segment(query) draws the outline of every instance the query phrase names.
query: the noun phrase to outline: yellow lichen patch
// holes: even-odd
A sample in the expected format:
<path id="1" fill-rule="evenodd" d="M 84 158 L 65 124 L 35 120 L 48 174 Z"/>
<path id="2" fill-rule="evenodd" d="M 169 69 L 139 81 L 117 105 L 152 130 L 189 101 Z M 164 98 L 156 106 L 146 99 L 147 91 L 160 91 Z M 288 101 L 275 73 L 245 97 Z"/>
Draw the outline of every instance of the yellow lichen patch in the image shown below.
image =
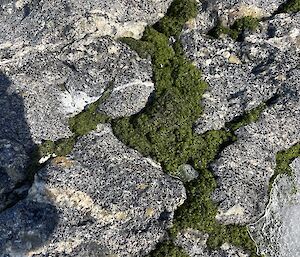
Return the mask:
<path id="1" fill-rule="evenodd" d="M 149 187 L 148 186 L 148 185 L 143 183 L 139 184 L 135 187 L 139 190 L 144 190 Z"/>
<path id="2" fill-rule="evenodd" d="M 153 208 L 147 208 L 146 211 L 146 213 L 145 213 L 147 217 L 152 217 L 154 215 L 155 211 Z"/>
<path id="3" fill-rule="evenodd" d="M 84 210 L 82 209 L 88 210 L 92 209 L 94 205 L 94 201 L 93 200 L 90 196 L 85 193 L 81 191 L 77 191 L 72 189 L 52 188 L 48 188 L 47 191 L 48 197 L 56 204 L 60 206 L 66 206 L 72 208 L 74 208 L 80 210 Z"/>
<path id="4" fill-rule="evenodd" d="M 263 10 L 253 5 L 245 5 L 243 4 L 233 9 L 229 12 L 229 18 L 232 22 L 238 19 L 249 16 L 249 17 L 258 18 L 258 19 L 264 16 Z"/>
<path id="5" fill-rule="evenodd" d="M 230 55 L 229 59 L 228 57 L 228 62 L 234 64 L 241 64 L 241 63 L 240 59 L 236 56 L 234 55 Z"/>
<path id="6" fill-rule="evenodd" d="M 62 156 L 61 157 L 57 157 L 52 160 L 52 164 L 56 165 L 57 166 L 65 168 L 69 168 L 72 167 L 73 163 L 74 162 L 66 157 Z"/>
<path id="7" fill-rule="evenodd" d="M 118 212 L 117 212 L 115 216 L 117 220 L 120 220 L 118 221 L 123 220 L 127 218 L 127 213 L 122 211 Z"/>

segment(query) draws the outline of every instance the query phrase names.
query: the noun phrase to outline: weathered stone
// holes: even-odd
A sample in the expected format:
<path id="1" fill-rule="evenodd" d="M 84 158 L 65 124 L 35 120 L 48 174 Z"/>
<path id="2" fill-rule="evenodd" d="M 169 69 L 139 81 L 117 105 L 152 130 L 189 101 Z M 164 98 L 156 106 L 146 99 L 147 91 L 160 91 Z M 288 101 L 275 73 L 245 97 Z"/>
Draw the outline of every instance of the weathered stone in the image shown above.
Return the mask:
<path id="1" fill-rule="evenodd" d="M 81 39 L 90 34 L 94 34 L 98 36 L 104 36 L 108 35 L 116 38 L 124 36 L 129 36 L 137 38 L 141 37 L 144 29 L 148 25 L 153 24 L 161 18 L 167 10 L 172 1 L 170 0 L 143 0 L 135 1 L 121 0 L 115 1 L 97 0 L 95 1 L 89 0 L 83 3 L 75 0 L 44 1 L 31 0 L 21 1 L 8 0 L 1 3 L 0 16 L 0 49 L 10 49 L 10 52 L 20 47 L 25 51 L 31 48 L 47 48 Z"/>
<path id="2" fill-rule="evenodd" d="M 196 230 L 188 229 L 179 233 L 175 241 L 176 245 L 177 245 L 184 249 L 187 254 L 191 257 L 223 257 L 227 256 L 234 257 L 248 257 L 249 254 L 238 248 L 233 246 L 225 243 L 221 246 L 219 250 L 212 250 L 208 248 L 206 243 L 209 235 Z"/>
<path id="3" fill-rule="evenodd" d="M 272 15 L 285 0 L 266 0 L 268 1 L 260 0 L 224 0 L 218 0 L 210 1 L 204 0 L 206 1 L 198 1 L 198 7 L 199 11 L 197 17 L 192 21 L 198 29 L 205 33 L 212 29 L 218 23 L 216 22 L 221 22 L 225 26 L 229 26 L 233 24 L 235 20 L 239 19 L 243 17 L 249 16 L 257 18 L 268 17 Z"/>
<path id="4" fill-rule="evenodd" d="M 281 88 L 277 102 L 263 111 L 260 118 L 257 122 L 241 128 L 236 132 L 238 139 L 235 143 L 225 148 L 221 153 L 219 158 L 213 163 L 212 168 L 217 177 L 218 187 L 213 196 L 214 200 L 220 203 L 219 208 L 219 212 L 216 218 L 223 223 L 229 224 L 234 223 L 245 224 L 254 221 L 261 216 L 266 206 L 268 199 L 268 190 L 269 180 L 273 174 L 276 163 L 275 157 L 277 152 L 288 148 L 300 141 L 300 86 L 299 69 L 294 69 L 288 74 L 288 78 Z"/>
<path id="5" fill-rule="evenodd" d="M 13 232 L 17 236 L 13 238 L 1 236 L 2 246 L 1 253 L 13 256 L 18 252 L 28 256 L 41 256 L 50 255 L 78 256 L 79 251 L 99 256 L 106 254 L 117 254 L 117 256 L 143 256 L 152 249 L 165 235 L 165 231 L 171 223 L 174 211 L 178 205 L 182 204 L 185 198 L 185 191 L 181 182 L 164 174 L 160 166 L 149 159 L 143 157 L 137 152 L 128 148 L 115 138 L 109 125 L 99 125 L 96 131 L 92 132 L 78 140 L 71 154 L 67 157 L 57 157 L 37 174 L 29 195 L 20 205 L 25 204 L 29 201 L 35 205 L 49 205 L 56 210 L 57 216 L 54 220 L 50 215 L 42 224 L 55 224 L 45 242 L 44 237 L 36 239 L 33 235 L 33 240 L 43 241 L 43 245 L 39 243 L 33 244 L 30 237 L 26 242 L 27 248 L 22 244 L 14 244 L 14 238 L 18 239 L 20 234 L 28 233 L 23 222 L 32 223 L 31 217 L 23 216 L 18 205 L 6 211 L 12 215 L 19 213 L 20 218 L 12 228 L 1 221 L 0 229 L 5 235 Z M 44 236 L 44 229 L 42 225 L 40 233 Z M 0 214 L 0 220 L 5 219 L 4 214 Z M 15 245 L 14 249 L 6 246 L 10 244 Z"/>
<path id="6" fill-rule="evenodd" d="M 29 154 L 33 146 L 31 139 L 31 137 L 27 123 L 24 117 L 23 99 L 17 94 L 10 91 L 11 81 L 2 73 L 0 73 L 0 149 L 0 211 L 7 207 L 7 205 L 12 203 L 15 201 L 10 197 L 14 194 L 14 190 L 27 178 L 26 169 L 29 162 Z"/>
<path id="7" fill-rule="evenodd" d="M 299 223 L 300 209 L 300 194 L 299 190 L 300 186 L 300 157 L 291 164 L 293 175 L 291 176 L 283 175 L 276 178 L 271 191 L 269 204 L 263 217 L 259 219 L 256 223 L 250 225 L 249 228 L 252 236 L 258 246 L 260 254 L 272 257 L 283 257 L 300 256 L 300 227 Z"/>
<path id="8" fill-rule="evenodd" d="M 199 68 L 203 71 L 203 78 L 209 83 L 209 89 L 204 95 L 204 99 L 202 103 L 204 107 L 204 113 L 197 123 L 196 130 L 199 133 L 203 133 L 209 130 L 222 128 L 226 123 L 241 115 L 245 112 L 256 107 L 261 103 L 273 97 L 287 78 L 288 72 L 296 67 L 299 63 L 299 56 L 300 50 L 298 25 L 300 21 L 300 13 L 294 14 L 280 14 L 269 20 L 261 23 L 258 31 L 247 36 L 243 42 L 236 42 L 229 38 L 215 39 L 210 38 L 204 34 L 200 27 L 193 27 L 187 28 L 182 35 L 182 41 L 185 53 L 195 64 Z"/>
<path id="9" fill-rule="evenodd" d="M 0 69 L 4 70 L 11 84 L 9 89 L 24 105 L 22 114 L 28 125 L 32 139 L 35 143 L 39 143 L 43 140 L 55 140 L 72 135 L 68 125 L 68 119 L 83 110 L 86 105 L 99 99 L 105 90 L 110 89 L 112 94 L 102 103 L 100 110 L 114 117 L 130 115 L 140 111 L 146 105 L 149 96 L 154 89 L 151 79 L 152 74 L 150 61 L 139 58 L 137 54 L 124 44 L 115 41 L 108 37 L 97 38 L 91 36 L 55 51 L 45 51 L 31 52 L 11 62 L 0 65 Z"/>

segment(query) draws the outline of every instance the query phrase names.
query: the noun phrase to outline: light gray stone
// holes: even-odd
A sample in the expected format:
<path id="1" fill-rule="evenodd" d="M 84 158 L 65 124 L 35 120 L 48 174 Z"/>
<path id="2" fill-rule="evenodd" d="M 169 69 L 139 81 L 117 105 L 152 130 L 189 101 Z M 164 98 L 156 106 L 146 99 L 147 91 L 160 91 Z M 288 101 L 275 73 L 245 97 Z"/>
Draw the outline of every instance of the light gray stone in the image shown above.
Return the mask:
<path id="1" fill-rule="evenodd" d="M 216 217 L 220 222 L 228 224 L 234 223 L 243 224 L 253 222 L 259 218 L 263 213 L 268 200 L 268 190 L 269 180 L 273 174 L 276 163 L 276 152 L 290 148 L 293 145 L 300 141 L 300 84 L 299 69 L 294 69 L 288 74 L 288 78 L 279 93 L 280 97 L 278 98 L 277 102 L 263 111 L 260 119 L 256 122 L 241 128 L 236 132 L 238 140 L 233 144 L 227 147 L 221 152 L 220 156 L 212 165 L 212 169 L 217 177 L 218 187 L 213 195 L 214 200 L 219 203 L 219 212 Z"/>
<path id="2" fill-rule="evenodd" d="M 239 19 L 246 16 L 249 16 L 257 18 L 270 17 L 278 8 L 282 3 L 287 2 L 284 0 L 225 0 L 214 0 L 212 1 L 206 0 L 202 1 L 198 1 L 198 14 L 192 22 L 196 25 L 198 29 L 205 33 L 212 29 L 218 23 L 216 22 L 221 22 L 225 26 L 229 26 L 233 24 L 235 20 Z"/>
<path id="3" fill-rule="evenodd" d="M 217 250 L 212 250 L 208 248 L 206 243 L 209 235 L 196 230 L 191 229 L 187 229 L 179 233 L 174 243 L 179 246 L 191 257 L 246 257 L 250 256 L 249 254 L 240 249 L 229 244 L 225 243 Z"/>
<path id="4" fill-rule="evenodd" d="M 19 216 L 14 226 L 1 222 L 0 227 L 1 235 L 15 234 L 12 238 L 5 236 L 0 237 L 0 252 L 9 256 L 14 256 L 18 253 L 28 256 L 78 256 L 79 252 L 85 252 L 98 256 L 102 254 L 116 254 L 116 256 L 143 256 L 153 248 L 164 237 L 166 229 L 170 226 L 173 216 L 173 212 L 185 199 L 185 190 L 181 182 L 163 173 L 161 167 L 149 159 L 143 157 L 137 152 L 123 145 L 113 134 L 109 125 L 99 125 L 96 131 L 92 132 L 78 140 L 71 154 L 67 157 L 57 157 L 37 174 L 33 185 L 27 198 L 0 215 L 0 221 L 8 217 L 4 215 Z M 50 206 L 54 215 L 49 215 L 49 219 L 41 214 L 44 220 L 40 229 L 35 226 L 28 232 L 24 223 L 31 224 L 38 213 L 44 210 L 39 210 L 31 214 L 31 210 L 25 211 L 23 218 L 20 207 L 29 204 L 38 209 L 42 206 Z M 26 232 L 32 235 L 25 241 L 14 243 Z M 49 223 L 49 231 L 45 227 Z"/>
<path id="5" fill-rule="evenodd" d="M 129 36 L 137 38 L 141 37 L 144 29 L 147 25 L 151 25 L 163 17 L 172 1 L 170 0 L 140 0 L 136 1 L 120 0 L 115 1 L 97 0 L 88 0 L 84 2 L 73 0 L 44 0 L 40 1 L 36 0 L 7 0 L 1 2 L 0 17 L 0 49 L 8 49 L 11 54 L 16 49 L 27 50 L 31 48 L 47 48 L 67 43 L 84 38 L 87 34 L 94 34 L 98 36 L 104 36 L 108 35 L 116 38 L 124 36 Z"/>
<path id="6" fill-rule="evenodd" d="M 249 226 L 250 231 L 253 238 L 257 244 L 259 249 L 259 253 L 272 257 L 281 257 L 300 256 L 300 228 L 299 224 L 300 208 L 300 195 L 299 191 L 300 185 L 300 158 L 298 158 L 290 165 L 293 172 L 292 176 L 283 175 L 276 178 L 271 191 L 269 204 L 265 212 L 264 216 L 255 223 Z"/>
<path id="7" fill-rule="evenodd" d="M 109 87 L 112 93 L 102 104 L 100 110 L 113 117 L 131 115 L 140 111 L 146 104 L 150 95 L 154 89 L 154 85 L 151 80 L 152 73 L 150 60 L 140 59 L 136 53 L 127 46 L 108 37 L 95 37 L 91 36 L 64 47 L 58 51 L 43 51 L 31 52 L 11 62 L 0 65 L 0 69 L 4 70 L 10 82 L 9 91 L 18 97 L 24 106 L 19 108 L 23 110 L 23 115 L 28 125 L 33 142 L 38 144 L 43 140 L 55 140 L 66 137 L 72 134 L 68 126 L 68 119 L 81 111 L 89 104 L 99 99 Z"/>
<path id="8" fill-rule="evenodd" d="M 300 36 L 298 26 L 300 19 L 300 13 L 294 14 L 283 14 L 277 15 L 271 19 L 260 23 L 259 28 L 256 32 L 247 34 L 243 42 L 237 42 L 227 37 L 216 40 L 209 37 L 203 33 L 202 29 L 197 26 L 191 26 L 183 31 L 181 39 L 183 44 L 184 50 L 188 57 L 197 67 L 203 71 L 203 78 L 209 83 L 209 90 L 204 94 L 202 104 L 204 107 L 204 113 L 199 119 L 196 124 L 196 132 L 201 134 L 209 130 L 214 130 L 222 128 L 226 123 L 241 115 L 246 111 L 251 110 L 274 96 L 287 78 L 288 72 L 296 67 L 299 63 L 300 46 L 299 41 Z"/>

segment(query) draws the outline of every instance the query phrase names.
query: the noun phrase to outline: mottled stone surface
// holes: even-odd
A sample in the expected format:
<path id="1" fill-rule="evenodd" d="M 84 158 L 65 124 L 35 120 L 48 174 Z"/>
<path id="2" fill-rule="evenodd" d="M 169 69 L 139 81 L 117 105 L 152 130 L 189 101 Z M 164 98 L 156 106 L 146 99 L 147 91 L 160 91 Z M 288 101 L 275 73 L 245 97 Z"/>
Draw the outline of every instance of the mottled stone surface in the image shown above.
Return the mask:
<path id="1" fill-rule="evenodd" d="M 119 256 L 142 256 L 151 250 L 164 236 L 166 228 L 171 224 L 174 209 L 185 200 L 185 191 L 181 182 L 164 174 L 160 166 L 149 159 L 143 157 L 137 152 L 128 148 L 115 138 L 109 125 L 99 125 L 97 130 L 79 139 L 70 155 L 66 157 L 58 157 L 54 159 L 43 169 L 39 171 L 27 198 L 5 212 L 0 214 L 0 220 L 6 220 L 6 215 L 17 216 L 16 223 L 12 225 L 0 222 L 0 230 L 2 235 L 8 235 L 0 237 L 0 252 L 12 257 L 18 253 L 29 254 L 26 256 L 42 256 L 46 254 L 52 256 L 81 256 L 84 252 L 98 256 L 102 254 L 115 254 Z M 40 210 L 40 206 L 49 206 L 53 215 L 44 218 L 44 210 Z M 41 215 L 41 227 L 36 224 L 31 228 L 30 224 L 34 222 L 36 215 Z M 33 206 L 23 212 L 23 208 L 28 204 Z M 38 208 L 33 214 L 31 208 Z M 30 230 L 23 223 L 29 224 Z M 26 233 L 31 235 L 24 239 Z"/>
<path id="2" fill-rule="evenodd" d="M 22 114 L 28 125 L 32 139 L 35 143 L 39 143 L 43 140 L 55 140 L 72 135 L 68 125 L 68 119 L 83 110 L 86 105 L 99 99 L 105 90 L 109 89 L 112 93 L 103 103 L 100 110 L 114 117 L 131 115 L 141 110 L 147 102 L 149 96 L 154 89 L 151 79 L 152 73 L 150 60 L 140 59 L 136 53 L 124 44 L 115 41 L 109 37 L 95 37 L 91 36 L 54 51 L 43 51 L 31 52 L 11 62 L 0 65 L 0 69 L 5 72 L 10 84 L 9 90 L 21 101 L 24 106 L 19 108 L 23 110 Z"/>
<path id="3" fill-rule="evenodd" d="M 202 1 L 198 1 L 198 7 L 199 11 L 197 16 L 193 21 L 196 25 L 201 31 L 206 33 L 215 26 L 217 22 L 221 22 L 225 26 L 229 26 L 233 24 L 235 20 L 243 17 L 248 16 L 259 18 L 271 16 L 278 8 L 282 3 L 287 2 L 284 0 L 215 0 L 211 1 L 206 0 Z"/>
<path id="4" fill-rule="evenodd" d="M 271 257 L 283 257 L 300 256 L 300 226 L 299 222 L 300 212 L 300 158 L 298 158 L 290 165 L 293 172 L 293 176 L 284 175 L 277 177 L 273 185 L 270 197 L 270 201 L 263 217 L 261 218 L 255 223 L 249 226 L 251 234 L 258 246 L 260 253 Z"/>
<path id="5" fill-rule="evenodd" d="M 153 24 L 163 16 L 170 4 L 172 0 L 140 0 L 136 1 L 120 0 L 115 1 L 97 0 L 88 0 L 83 3 L 76 0 L 21 0 L 17 1 L 9 0 L 1 1 L 0 18 L 0 48 L 8 48 L 12 50 L 22 47 L 24 49 L 27 45 L 30 49 L 31 47 L 44 48 L 52 47 L 55 45 L 68 43 L 82 38 L 89 34 L 95 34 L 99 36 L 103 36 L 108 35 L 113 37 L 130 36 L 137 38 L 141 37 L 145 26 Z"/>
<path id="6" fill-rule="evenodd" d="M 203 78 L 209 83 L 209 89 L 204 95 L 204 99 L 201 104 L 204 106 L 204 114 L 198 119 L 196 130 L 199 134 L 212 129 L 220 129 L 228 122 L 241 115 L 246 111 L 255 108 L 261 103 L 273 97 L 286 79 L 288 72 L 296 67 L 299 63 L 300 46 L 299 42 L 300 36 L 298 26 L 300 22 L 300 13 L 297 14 L 280 14 L 269 20 L 261 23 L 258 30 L 254 33 L 249 33 L 243 42 L 236 42 L 229 38 L 215 39 L 210 38 L 204 34 L 200 27 L 191 25 L 182 33 L 182 42 L 187 55 L 195 64 L 199 68 L 203 71 Z"/>
<path id="7" fill-rule="evenodd" d="M 294 69 L 288 74 L 288 78 L 278 93 L 280 96 L 275 103 L 262 112 L 260 119 L 257 122 L 241 128 L 236 132 L 238 139 L 235 143 L 225 148 L 221 153 L 219 158 L 213 163 L 212 168 L 217 177 L 218 187 L 213 196 L 214 200 L 220 203 L 219 208 L 219 212 L 216 218 L 220 221 L 227 224 L 234 223 L 244 224 L 255 221 L 263 212 L 268 200 L 268 188 L 269 180 L 273 174 L 276 163 L 276 152 L 290 148 L 293 145 L 300 141 L 300 84 L 299 69 Z"/>
<path id="8" fill-rule="evenodd" d="M 175 244 L 179 246 L 191 257 L 244 257 L 248 257 L 249 254 L 240 249 L 229 244 L 225 243 L 221 246 L 219 250 L 213 250 L 209 249 L 206 243 L 208 238 L 208 234 L 205 234 L 199 231 L 191 229 L 180 232 L 175 240 Z"/>

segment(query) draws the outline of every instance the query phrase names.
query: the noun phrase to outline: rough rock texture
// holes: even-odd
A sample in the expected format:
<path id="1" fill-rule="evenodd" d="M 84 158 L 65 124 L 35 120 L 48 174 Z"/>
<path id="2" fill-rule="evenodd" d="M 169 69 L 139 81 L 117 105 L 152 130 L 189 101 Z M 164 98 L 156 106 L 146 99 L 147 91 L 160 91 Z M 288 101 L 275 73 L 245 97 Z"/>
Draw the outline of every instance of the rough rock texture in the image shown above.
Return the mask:
<path id="1" fill-rule="evenodd" d="M 255 223 L 249 226 L 250 228 L 251 234 L 258 246 L 260 254 L 272 257 L 283 257 L 300 256 L 300 226 L 299 222 L 300 210 L 300 194 L 299 190 L 300 186 L 300 157 L 291 164 L 291 166 L 293 173 L 292 177 L 285 175 L 278 177 L 273 184 L 269 203 L 264 216 Z"/>
<path id="2" fill-rule="evenodd" d="M 34 142 L 38 143 L 42 140 L 55 140 L 71 135 L 67 122 L 69 117 L 83 110 L 86 105 L 99 99 L 105 90 L 109 88 L 111 94 L 102 105 L 101 110 L 114 117 L 134 114 L 144 107 L 150 94 L 155 89 L 151 79 L 152 74 L 150 61 L 140 59 L 136 53 L 125 45 L 115 41 L 108 37 L 99 38 L 91 36 L 76 42 L 54 52 L 46 51 L 31 52 L 11 62 L 1 65 L 0 69 L 4 70 L 11 84 L 9 90 L 22 100 L 24 107 L 23 113 L 28 124 Z"/>
<path id="3" fill-rule="evenodd" d="M 14 190 L 16 186 L 27 178 L 26 169 L 28 162 L 28 154 L 32 151 L 34 144 L 38 144 L 45 140 L 50 140 L 54 141 L 72 135 L 68 125 L 68 119 L 83 110 L 85 106 L 97 100 L 105 93 L 106 96 L 99 107 L 101 111 L 113 117 L 131 115 L 141 110 L 146 104 L 150 95 L 154 89 L 154 85 L 151 79 L 152 73 L 150 60 L 140 59 L 136 53 L 127 46 L 108 37 L 101 37 L 87 36 L 86 38 L 68 45 L 63 48 L 50 51 L 31 51 L 21 56 L 12 58 L 9 62 L 0 63 L 0 106 L 1 110 L 0 117 L 0 168 L 1 176 L 5 182 L 0 189 L 0 210 L 10 202 L 5 200 Z"/>
<path id="4" fill-rule="evenodd" d="M 29 256 L 45 256 L 45 254 L 52 256 L 76 256 L 85 252 L 99 256 L 106 254 L 117 254 L 117 256 L 140 256 L 150 251 L 163 236 L 173 217 L 173 211 L 185 200 L 185 191 L 181 182 L 164 174 L 160 166 L 149 159 L 143 157 L 137 152 L 128 148 L 115 138 L 109 125 L 99 125 L 97 130 L 79 139 L 69 157 L 58 157 L 52 160 L 46 167 L 39 171 L 27 198 L 11 208 L 0 214 L 0 220 L 5 220 L 8 216 L 16 218 L 13 224 L 0 222 L 0 252 L 12 257 L 21 254 Z M 44 215 L 48 208 L 49 216 Z M 39 217 L 39 223 L 34 221 Z M 33 213 L 32 209 L 36 209 Z"/>
<path id="5" fill-rule="evenodd" d="M 224 223 L 239 223 L 243 224 L 255 221 L 263 212 L 268 200 L 268 184 L 269 180 L 273 174 L 276 163 L 275 157 L 277 152 L 288 148 L 300 141 L 300 86 L 299 69 L 294 69 L 288 74 L 288 78 L 279 93 L 280 97 L 278 98 L 277 102 L 262 112 L 261 116 L 258 122 L 249 125 L 241 128 L 236 132 L 238 139 L 235 143 L 229 146 L 222 151 L 219 158 L 213 163 L 212 168 L 215 174 L 218 178 L 218 188 L 214 193 L 213 199 L 220 203 L 219 208 L 219 212 L 216 218 Z"/>
<path id="6" fill-rule="evenodd" d="M 206 242 L 208 238 L 208 234 L 203 234 L 202 232 L 195 230 L 189 229 L 180 233 L 177 237 L 175 243 L 182 248 L 183 248 L 186 253 L 191 257 L 229 257 L 227 256 L 234 257 L 247 257 L 250 255 L 242 250 L 228 244 L 223 244 L 219 250 L 211 250 L 207 247 Z"/>
<path id="7" fill-rule="evenodd" d="M 256 107 L 261 103 L 269 99 L 274 96 L 285 80 L 288 72 L 296 67 L 299 63 L 300 43 L 300 36 L 298 26 L 300 22 L 300 13 L 290 15 L 286 14 L 275 15 L 275 17 L 265 22 L 261 22 L 259 28 L 256 33 L 247 35 L 243 42 L 236 42 L 229 38 L 225 38 L 217 40 L 207 37 L 198 26 L 191 26 L 183 32 L 182 41 L 186 54 L 203 72 L 203 78 L 209 83 L 209 89 L 205 94 L 202 104 L 204 107 L 204 113 L 197 123 L 196 132 L 201 133 L 213 129 L 220 129 L 229 121 L 242 114 L 246 111 Z"/>
<path id="8" fill-rule="evenodd" d="M 27 46 L 31 48 L 34 47 L 48 47 L 60 44 L 68 43 L 82 38 L 88 34 L 94 33 L 99 36 L 109 35 L 113 37 L 130 36 L 138 38 L 142 35 L 145 26 L 153 24 L 163 16 L 170 4 L 172 0 L 141 0 L 137 1 L 119 0 L 115 1 L 97 0 L 88 0 L 84 2 L 73 0 L 44 0 L 40 1 L 36 0 L 23 0 L 13 1 L 6 0 L 1 2 L 0 17 L 0 32 L 1 36 L 0 41 L 0 49 L 4 47 L 9 47 L 13 49 L 22 47 L 23 49 Z"/>
<path id="9" fill-rule="evenodd" d="M 271 16 L 278 8 L 282 4 L 287 1 L 283 0 L 221 0 L 217 0 L 211 1 L 206 0 L 202 1 L 199 1 L 198 6 L 199 11 L 197 16 L 193 21 L 199 30 L 206 33 L 215 26 L 217 22 L 221 22 L 225 26 L 229 26 L 233 24 L 235 20 L 243 17 L 248 16 L 259 18 Z"/>

